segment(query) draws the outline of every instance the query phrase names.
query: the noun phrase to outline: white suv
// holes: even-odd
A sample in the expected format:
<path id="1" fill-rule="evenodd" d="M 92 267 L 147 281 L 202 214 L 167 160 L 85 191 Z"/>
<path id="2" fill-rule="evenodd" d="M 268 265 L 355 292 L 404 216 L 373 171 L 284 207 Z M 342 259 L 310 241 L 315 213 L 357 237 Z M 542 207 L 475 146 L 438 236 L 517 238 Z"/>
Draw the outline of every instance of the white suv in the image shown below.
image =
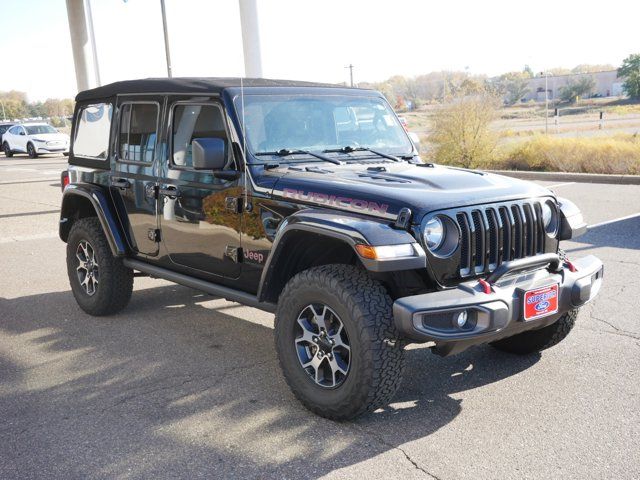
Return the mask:
<path id="1" fill-rule="evenodd" d="M 45 123 L 15 125 L 6 131 L 2 137 L 3 142 L 2 147 L 7 157 L 12 157 L 14 153 L 22 152 L 28 154 L 32 158 L 36 158 L 38 154 L 49 153 L 66 153 L 69 149 L 69 136 L 59 132 L 53 127 Z"/>

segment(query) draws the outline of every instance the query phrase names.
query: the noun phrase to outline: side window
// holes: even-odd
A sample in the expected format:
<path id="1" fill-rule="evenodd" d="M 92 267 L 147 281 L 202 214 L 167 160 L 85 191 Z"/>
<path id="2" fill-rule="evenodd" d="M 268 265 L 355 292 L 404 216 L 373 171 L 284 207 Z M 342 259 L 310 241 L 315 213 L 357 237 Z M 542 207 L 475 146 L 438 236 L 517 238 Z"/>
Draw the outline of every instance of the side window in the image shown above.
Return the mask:
<path id="1" fill-rule="evenodd" d="M 18 127 L 16 126 L 12 127 L 11 127 L 8 132 L 13 135 L 18 135 Z"/>
<path id="2" fill-rule="evenodd" d="M 159 106 L 154 103 L 128 103 L 122 105 L 120 120 L 118 148 L 119 150 L 119 159 L 124 161 L 139 162 L 152 162 L 154 158 L 154 154 L 157 140 L 157 127 L 159 110 Z"/>
<path id="3" fill-rule="evenodd" d="M 87 105 L 80 110 L 76 119 L 76 125 L 75 136 L 73 146 L 73 152 L 74 156 L 88 157 L 103 160 L 107 160 L 108 152 L 109 138 L 112 114 L 112 104 L 97 104 Z"/>
<path id="4" fill-rule="evenodd" d="M 227 139 L 227 133 L 225 127 L 222 110 L 218 105 L 208 104 L 177 104 L 174 108 L 173 112 L 172 131 L 172 161 L 173 165 L 181 167 L 192 167 L 192 144 L 193 140 L 203 138 L 218 138 Z"/>

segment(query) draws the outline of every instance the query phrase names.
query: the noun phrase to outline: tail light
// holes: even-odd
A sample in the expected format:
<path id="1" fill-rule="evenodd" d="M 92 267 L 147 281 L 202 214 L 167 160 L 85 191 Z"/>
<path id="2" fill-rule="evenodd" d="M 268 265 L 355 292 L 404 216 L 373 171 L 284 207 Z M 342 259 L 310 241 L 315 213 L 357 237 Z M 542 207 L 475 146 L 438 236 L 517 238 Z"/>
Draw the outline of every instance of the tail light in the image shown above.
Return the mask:
<path id="1" fill-rule="evenodd" d="M 70 183 L 68 170 L 63 170 L 61 173 L 61 190 L 64 191 L 65 187 Z"/>

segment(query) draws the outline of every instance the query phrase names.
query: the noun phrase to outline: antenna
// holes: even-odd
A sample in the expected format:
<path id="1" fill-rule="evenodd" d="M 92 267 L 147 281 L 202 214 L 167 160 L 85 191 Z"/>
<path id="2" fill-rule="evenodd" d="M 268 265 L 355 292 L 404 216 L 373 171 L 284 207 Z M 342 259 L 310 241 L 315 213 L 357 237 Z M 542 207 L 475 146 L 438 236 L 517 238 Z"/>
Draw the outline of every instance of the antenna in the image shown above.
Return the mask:
<path id="1" fill-rule="evenodd" d="M 247 208 L 248 202 L 248 174 L 249 176 L 247 161 L 246 139 L 245 116 L 244 89 L 243 81 L 243 77 L 240 77 L 240 87 L 241 107 L 242 111 L 241 118 L 242 148 L 242 154 L 244 177 L 244 205 L 243 210 Z"/>

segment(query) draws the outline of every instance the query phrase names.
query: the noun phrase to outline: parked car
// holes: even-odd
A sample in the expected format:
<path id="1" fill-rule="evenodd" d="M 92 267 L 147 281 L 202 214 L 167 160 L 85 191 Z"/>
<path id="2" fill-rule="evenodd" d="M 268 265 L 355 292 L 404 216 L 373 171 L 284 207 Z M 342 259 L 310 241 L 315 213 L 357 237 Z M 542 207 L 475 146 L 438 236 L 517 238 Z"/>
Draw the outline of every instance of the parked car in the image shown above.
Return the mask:
<path id="1" fill-rule="evenodd" d="M 593 255 L 570 261 L 558 244 L 587 230 L 578 207 L 540 185 L 489 173 L 424 163 L 383 95 L 374 91 L 289 81 L 178 78 L 123 81 L 77 94 L 68 170 L 61 174 L 63 189 L 59 233 L 66 245 L 66 261 L 71 290 L 80 308 L 92 315 L 114 314 L 129 304 L 135 273 L 165 279 L 275 314 L 275 345 L 283 375 L 296 397 L 314 413 L 341 421 L 386 405 L 400 386 L 405 344 L 427 341 L 436 354 L 451 355 L 483 342 L 515 354 L 531 354 L 558 344 L 571 332 L 579 308 L 597 295 L 603 280 L 603 263 Z M 505 355 L 500 361 L 517 361 Z M 249 347 L 229 345 L 236 350 Z"/>
<path id="2" fill-rule="evenodd" d="M 54 153 L 63 153 L 68 152 L 69 146 L 69 136 L 59 132 L 49 124 L 43 123 L 34 123 L 30 124 L 25 124 L 15 125 L 11 127 L 4 133 L 2 143 L 4 152 L 7 157 L 12 157 L 14 153 L 27 153 L 30 158 L 36 158 L 39 154 Z"/>
<path id="3" fill-rule="evenodd" d="M 2 141 L 4 133 L 16 123 L 10 122 L 3 122 L 5 123 L 0 123 L 0 149 L 4 150 L 3 149 L 3 141 Z"/>

